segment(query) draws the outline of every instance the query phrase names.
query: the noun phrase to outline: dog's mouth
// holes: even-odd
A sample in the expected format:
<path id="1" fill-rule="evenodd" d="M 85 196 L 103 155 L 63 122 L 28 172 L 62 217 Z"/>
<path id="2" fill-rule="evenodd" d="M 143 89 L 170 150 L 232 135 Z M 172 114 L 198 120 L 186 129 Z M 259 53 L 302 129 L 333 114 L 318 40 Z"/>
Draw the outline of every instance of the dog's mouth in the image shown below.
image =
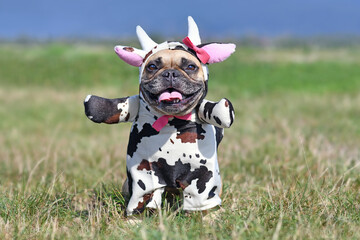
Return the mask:
<path id="1" fill-rule="evenodd" d="M 170 115 L 179 115 L 188 113 L 195 105 L 202 95 L 202 89 L 200 88 L 195 91 L 191 93 L 187 94 L 177 89 L 170 87 L 158 93 L 153 93 L 146 91 L 147 99 L 151 101 L 149 101 L 150 105 L 154 107 L 164 114 Z"/>
<path id="2" fill-rule="evenodd" d="M 173 104 L 181 102 L 183 98 L 181 93 L 172 89 L 169 89 L 160 94 L 158 98 L 158 102 L 163 102 L 167 104 Z"/>
<path id="3" fill-rule="evenodd" d="M 185 94 L 182 92 L 173 88 L 169 88 L 157 94 L 153 94 L 151 93 L 149 94 L 152 100 L 158 104 L 159 105 L 168 105 L 166 106 L 173 105 L 185 105 L 189 103 L 201 90 L 201 89 L 190 94 Z"/>

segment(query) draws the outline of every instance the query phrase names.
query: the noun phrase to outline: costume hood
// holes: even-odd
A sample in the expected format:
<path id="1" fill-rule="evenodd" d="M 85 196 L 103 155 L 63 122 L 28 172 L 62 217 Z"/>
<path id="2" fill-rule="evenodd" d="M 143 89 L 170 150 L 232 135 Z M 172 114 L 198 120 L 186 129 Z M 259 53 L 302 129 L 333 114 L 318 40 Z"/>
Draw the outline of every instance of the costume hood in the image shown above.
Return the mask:
<path id="1" fill-rule="evenodd" d="M 226 44 L 222 43 L 206 43 L 202 45 L 198 27 L 193 18 L 189 15 L 188 20 L 188 36 L 183 39 L 182 43 L 178 42 L 170 42 L 166 41 L 159 44 L 153 41 L 141 27 L 137 25 L 136 30 L 137 36 L 141 45 L 142 49 L 138 49 L 133 47 L 117 45 L 114 49 L 117 55 L 125 62 L 133 66 L 139 67 L 140 74 L 139 75 L 139 82 L 140 82 L 144 67 L 147 63 L 147 59 L 154 54 L 159 51 L 167 49 L 176 49 L 181 48 L 195 55 L 200 61 L 203 69 L 205 80 L 208 80 L 208 73 L 207 64 L 210 64 L 224 61 L 226 59 L 234 52 L 236 47 L 235 44 L 230 43 Z"/>

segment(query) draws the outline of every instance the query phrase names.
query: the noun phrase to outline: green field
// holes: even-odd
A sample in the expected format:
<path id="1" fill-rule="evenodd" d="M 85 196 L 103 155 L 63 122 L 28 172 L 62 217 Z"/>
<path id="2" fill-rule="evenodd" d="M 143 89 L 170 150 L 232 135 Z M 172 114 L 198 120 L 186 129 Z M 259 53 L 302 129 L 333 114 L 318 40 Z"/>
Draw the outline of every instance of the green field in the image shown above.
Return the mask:
<path id="1" fill-rule="evenodd" d="M 116 57 L 110 44 L 65 44 L 56 43 L 43 45 L 0 44 L 0 239 L 360 239 L 360 48 L 283 48 L 269 47 L 253 48 L 238 46 L 236 54 L 223 63 L 210 66 L 209 93 L 207 99 L 215 101 L 225 96 L 232 101 L 236 112 L 235 124 L 227 130 L 219 151 L 219 160 L 223 181 L 223 208 L 210 218 L 203 219 L 200 213 L 189 215 L 165 210 L 150 217 L 144 217 L 141 223 L 135 224 L 124 218 L 123 199 L 120 192 L 122 183 L 126 177 L 125 166 L 126 150 L 130 124 L 111 125 L 95 124 L 85 118 L 82 101 L 88 93 L 112 98 L 138 94 L 137 69 L 124 63 Z"/>

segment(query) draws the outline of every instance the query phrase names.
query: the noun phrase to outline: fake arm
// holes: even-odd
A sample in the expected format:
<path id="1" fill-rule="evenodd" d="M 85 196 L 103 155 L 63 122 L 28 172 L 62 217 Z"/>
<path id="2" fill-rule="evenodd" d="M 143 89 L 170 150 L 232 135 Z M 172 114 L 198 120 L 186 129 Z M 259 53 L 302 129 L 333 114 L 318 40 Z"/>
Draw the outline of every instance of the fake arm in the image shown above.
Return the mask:
<path id="1" fill-rule="evenodd" d="M 198 117 L 199 117 L 201 121 L 208 123 L 221 128 L 229 128 L 232 124 L 234 120 L 235 116 L 233 107 L 230 101 L 225 98 L 224 98 L 219 101 L 220 102 L 215 102 L 209 101 L 205 99 L 203 100 L 198 109 Z"/>
<path id="2" fill-rule="evenodd" d="M 139 106 L 139 96 L 137 95 L 129 97 L 122 98 L 110 99 L 100 97 L 92 95 L 88 95 L 84 101 L 85 113 L 88 118 L 94 122 L 98 123 L 102 123 L 113 124 L 121 122 L 131 122 L 135 119 L 138 114 Z"/>

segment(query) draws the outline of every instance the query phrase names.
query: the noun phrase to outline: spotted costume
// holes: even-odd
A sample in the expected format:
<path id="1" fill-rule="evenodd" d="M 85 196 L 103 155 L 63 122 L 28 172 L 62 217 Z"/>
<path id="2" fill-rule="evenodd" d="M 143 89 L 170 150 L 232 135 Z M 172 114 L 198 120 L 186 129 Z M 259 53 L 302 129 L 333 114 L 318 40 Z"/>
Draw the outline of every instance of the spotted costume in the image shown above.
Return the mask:
<path id="1" fill-rule="evenodd" d="M 108 99 L 90 95 L 85 100 L 85 112 L 88 118 L 97 123 L 106 123 L 133 122 L 127 150 L 127 173 L 130 198 L 127 208 L 127 215 L 141 212 L 146 208 L 160 208 L 162 203 L 162 195 L 166 189 L 180 189 L 183 195 L 183 210 L 204 210 L 212 208 L 221 204 L 220 194 L 222 186 L 217 158 L 217 148 L 223 136 L 223 128 L 230 127 L 234 120 L 234 110 L 229 100 L 223 99 L 218 102 L 203 100 L 192 111 L 187 117 L 165 116 L 165 122 L 159 125 L 159 120 L 164 120 L 164 116 L 151 107 L 144 99 L 140 91 L 139 95 L 124 98 Z M 141 28 L 137 27 L 137 33 L 142 46 L 143 50 L 125 46 L 116 46 L 115 50 L 119 57 L 129 64 L 140 67 L 140 80 L 148 58 L 159 51 L 167 49 L 177 49 L 181 48 L 194 54 L 201 60 L 205 81 L 208 80 L 207 64 L 223 61 L 234 51 L 236 45 L 222 44 L 208 44 L 200 47 L 201 42 L 195 22 L 189 16 L 189 38 L 194 45 L 188 43 L 168 42 L 157 44 L 151 40 Z M 202 49 L 207 55 L 203 61 Z"/>

